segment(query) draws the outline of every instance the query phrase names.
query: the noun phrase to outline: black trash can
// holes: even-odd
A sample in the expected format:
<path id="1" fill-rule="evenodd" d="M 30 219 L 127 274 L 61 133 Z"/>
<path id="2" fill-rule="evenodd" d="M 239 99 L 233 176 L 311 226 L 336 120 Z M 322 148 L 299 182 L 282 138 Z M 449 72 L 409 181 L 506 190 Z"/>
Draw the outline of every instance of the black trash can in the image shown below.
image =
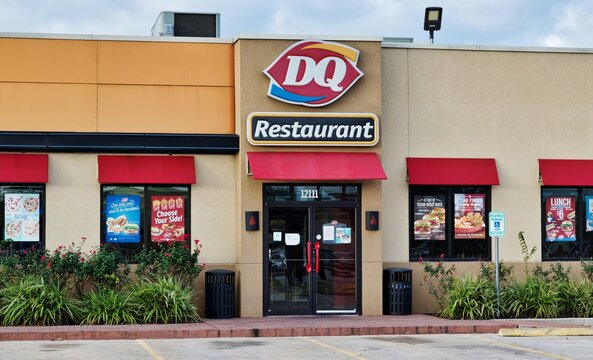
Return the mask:
<path id="1" fill-rule="evenodd" d="M 412 270 L 404 268 L 388 268 L 383 270 L 383 315 L 410 315 L 412 312 Z"/>
<path id="2" fill-rule="evenodd" d="M 212 270 L 205 273 L 205 318 L 223 319 L 235 317 L 235 303 L 234 294 L 235 290 L 234 281 L 235 272 L 228 270 Z"/>

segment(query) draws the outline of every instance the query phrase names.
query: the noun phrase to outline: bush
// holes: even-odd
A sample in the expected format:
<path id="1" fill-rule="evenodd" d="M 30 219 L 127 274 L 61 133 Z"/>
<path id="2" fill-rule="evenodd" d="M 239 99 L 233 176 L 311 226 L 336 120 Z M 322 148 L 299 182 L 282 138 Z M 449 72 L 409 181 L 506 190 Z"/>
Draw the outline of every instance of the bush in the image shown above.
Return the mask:
<path id="1" fill-rule="evenodd" d="M 22 280 L 1 290 L 0 291 L 0 316 L 2 319 L 2 324 L 6 326 L 29 325 L 57 325 L 76 324 L 80 310 L 78 301 L 68 297 L 67 291 L 62 287 L 55 283 L 49 283 L 42 277 L 30 277 Z"/>
<path id="2" fill-rule="evenodd" d="M 535 277 L 528 277 L 525 282 L 519 282 L 515 281 L 510 284 L 501 291 L 501 301 L 504 316 L 515 318 L 553 318 L 558 316 L 558 291 L 554 284 Z"/>
<path id="3" fill-rule="evenodd" d="M 117 249 L 115 249 L 110 245 L 102 245 L 98 251 L 94 250 L 90 253 L 85 261 L 83 261 L 82 270 L 82 278 L 79 280 L 83 283 L 79 285 L 79 293 L 82 292 L 81 286 L 87 283 L 92 286 L 95 290 L 108 289 L 121 289 L 127 282 L 130 271 L 129 265 L 126 260 Z"/>
<path id="4" fill-rule="evenodd" d="M 197 308 L 192 304 L 192 292 L 191 287 L 184 286 L 179 279 L 171 277 L 163 277 L 158 279 L 145 281 L 139 284 L 133 289 L 131 294 L 133 303 L 139 315 L 139 322 L 147 324 L 158 323 L 179 323 L 194 322 L 198 320 Z"/>
<path id="5" fill-rule="evenodd" d="M 447 304 L 440 314 L 443 317 L 451 319 L 491 319 L 495 317 L 496 313 L 496 293 L 495 284 L 489 280 L 484 278 L 479 279 L 474 276 L 467 276 L 461 279 L 457 279 L 453 282 L 453 286 L 449 292 Z"/>
<path id="6" fill-rule="evenodd" d="M 423 277 L 424 283 L 423 285 L 435 301 L 438 307 L 438 312 L 441 312 L 447 304 L 447 297 L 453 286 L 454 279 L 455 265 L 447 267 L 443 262 L 444 255 L 441 254 L 440 261 L 435 264 L 426 261 L 426 262 L 421 259 L 419 261 L 423 267 L 424 273 Z"/>
<path id="7" fill-rule="evenodd" d="M 108 288 L 101 288 L 96 292 L 92 292 L 85 296 L 83 305 L 81 323 L 87 325 L 95 325 L 102 324 L 107 325 L 130 324 L 135 324 L 138 316 L 137 310 L 131 300 L 130 295 Z"/>
<path id="8" fill-rule="evenodd" d="M 593 283 L 586 279 L 578 282 L 571 280 L 561 283 L 558 287 L 559 309 L 559 316 L 566 317 L 589 317 L 593 316 Z"/>
<path id="9" fill-rule="evenodd" d="M 480 264 L 480 271 L 482 278 L 487 279 L 492 282 L 495 283 L 496 278 L 496 274 L 495 263 L 493 262 L 486 264 L 482 262 Z M 513 274 L 513 270 L 512 266 L 505 265 L 503 261 L 499 261 L 499 279 L 501 286 L 509 283 Z"/>
<path id="10" fill-rule="evenodd" d="M 156 280 L 163 277 L 169 276 L 181 281 L 184 286 L 191 286 L 195 278 L 200 274 L 204 267 L 198 263 L 198 258 L 201 251 L 201 245 L 198 240 L 193 240 L 196 246 L 194 252 L 190 251 L 190 247 L 188 243 L 184 241 L 176 241 L 159 243 L 151 247 L 144 248 L 135 258 L 138 263 L 136 270 L 136 275 L 141 279 Z"/>

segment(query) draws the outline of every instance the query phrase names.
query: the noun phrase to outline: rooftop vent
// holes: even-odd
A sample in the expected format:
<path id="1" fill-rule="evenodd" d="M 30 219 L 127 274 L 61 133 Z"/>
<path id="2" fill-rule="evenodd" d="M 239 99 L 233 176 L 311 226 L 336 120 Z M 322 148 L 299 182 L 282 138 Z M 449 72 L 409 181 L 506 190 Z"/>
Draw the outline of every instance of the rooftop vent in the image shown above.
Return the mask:
<path id="1" fill-rule="evenodd" d="M 220 13 L 188 13 L 170 12 L 166 11 L 160 13 L 151 30 L 152 36 L 170 36 L 193 37 L 220 37 Z"/>

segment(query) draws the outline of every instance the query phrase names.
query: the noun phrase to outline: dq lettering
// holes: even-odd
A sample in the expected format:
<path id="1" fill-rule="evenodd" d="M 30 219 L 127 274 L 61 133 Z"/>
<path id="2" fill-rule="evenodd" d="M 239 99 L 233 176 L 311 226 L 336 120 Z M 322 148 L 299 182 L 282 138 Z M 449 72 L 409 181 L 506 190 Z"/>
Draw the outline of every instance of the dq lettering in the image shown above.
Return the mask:
<path id="1" fill-rule="evenodd" d="M 333 91 L 338 92 L 344 90 L 340 84 L 344 79 L 346 75 L 347 69 L 346 63 L 341 59 L 337 57 L 327 57 L 316 63 L 314 59 L 303 56 L 288 56 L 289 63 L 283 85 L 298 86 L 306 85 L 313 81 L 318 85 L 324 87 L 329 88 Z M 328 67 L 332 62 L 334 66 L 333 76 L 328 76 Z M 297 76 L 302 65 L 304 68 L 304 72 L 302 78 L 298 81 Z"/>

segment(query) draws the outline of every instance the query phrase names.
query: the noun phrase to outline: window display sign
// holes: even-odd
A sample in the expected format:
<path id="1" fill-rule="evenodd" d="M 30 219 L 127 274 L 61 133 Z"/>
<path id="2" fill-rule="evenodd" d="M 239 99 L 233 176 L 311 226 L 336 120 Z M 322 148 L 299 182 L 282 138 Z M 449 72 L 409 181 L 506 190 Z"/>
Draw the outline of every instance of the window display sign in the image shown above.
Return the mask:
<path id="1" fill-rule="evenodd" d="M 105 215 L 106 221 L 106 242 L 113 243 L 140 243 L 140 209 L 141 201 L 139 195 L 106 195 Z"/>
<path id="2" fill-rule="evenodd" d="M 445 224 L 446 214 L 444 206 L 445 202 L 445 196 L 431 196 L 422 195 L 418 196 L 414 196 L 414 240 L 445 240 Z"/>
<path id="3" fill-rule="evenodd" d="M 349 244 L 351 243 L 352 233 L 351 228 L 336 228 L 335 238 L 336 236 L 335 243 L 338 244 Z"/>
<path id="4" fill-rule="evenodd" d="M 40 239 L 39 233 L 40 221 L 40 213 L 39 209 L 40 203 L 40 194 L 5 194 L 5 220 L 4 238 L 17 242 L 38 242 Z"/>
<path id="5" fill-rule="evenodd" d="M 484 223 L 485 211 L 485 194 L 454 194 L 454 209 L 455 213 L 454 236 L 455 239 L 486 239 L 485 222 Z"/>
<path id="6" fill-rule="evenodd" d="M 184 198 L 180 196 L 151 196 L 151 240 L 155 242 L 172 241 L 180 241 L 184 240 L 185 231 L 184 226 L 185 222 L 184 205 Z"/>
<path id="7" fill-rule="evenodd" d="M 575 206 L 577 197 L 565 196 L 563 197 L 550 197 L 546 198 L 546 241 L 576 241 L 575 216 L 576 218 Z M 589 203 L 587 200 L 587 214 L 589 214 Z"/>
<path id="8" fill-rule="evenodd" d="M 586 196 L 586 232 L 592 232 L 593 230 L 593 196 Z"/>

